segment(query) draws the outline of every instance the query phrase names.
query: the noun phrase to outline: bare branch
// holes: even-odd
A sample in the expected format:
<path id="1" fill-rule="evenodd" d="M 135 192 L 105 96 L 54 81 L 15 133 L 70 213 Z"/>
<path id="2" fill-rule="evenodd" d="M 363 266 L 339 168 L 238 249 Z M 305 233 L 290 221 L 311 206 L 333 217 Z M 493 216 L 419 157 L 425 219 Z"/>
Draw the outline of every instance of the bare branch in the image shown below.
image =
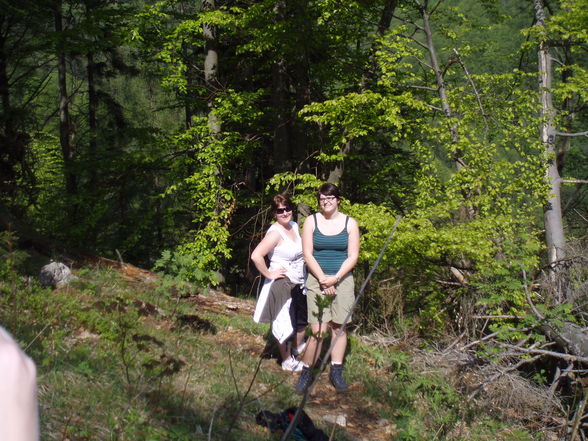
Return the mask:
<path id="1" fill-rule="evenodd" d="M 573 210 L 585 221 L 588 222 L 588 219 L 587 219 L 576 209 Z"/>
<path id="2" fill-rule="evenodd" d="M 553 351 L 543 350 L 544 349 L 524 348 L 504 343 L 499 343 L 499 345 L 508 348 L 516 350 L 520 352 L 534 354 L 544 355 L 548 355 L 557 358 L 563 359 L 569 361 L 575 361 L 584 363 L 588 363 L 588 357 L 576 356 Z"/>
<path id="3" fill-rule="evenodd" d="M 473 315 L 472 317 L 475 319 L 505 319 L 516 320 L 520 320 L 524 318 L 524 316 L 514 315 L 502 314 L 504 315 Z"/>
<path id="4" fill-rule="evenodd" d="M 487 120 L 487 116 L 485 112 L 482 104 L 481 99 L 474 82 L 466 66 L 456 48 L 453 48 L 453 51 L 457 57 L 457 61 L 461 66 L 465 73 L 468 81 L 472 87 L 473 90 L 476 97 L 477 101 L 479 107 L 487 129 L 489 128 Z"/>
<path id="5" fill-rule="evenodd" d="M 573 133 L 569 133 L 558 131 L 557 130 L 556 135 L 568 137 L 587 136 L 588 138 L 588 131 Z"/>
<path id="6" fill-rule="evenodd" d="M 407 23 L 413 26 L 417 29 L 419 30 L 423 30 L 423 28 L 417 23 L 410 19 L 394 15 L 393 17 L 405 23 Z"/>
<path id="7" fill-rule="evenodd" d="M 499 334 L 500 331 L 498 331 L 487 335 L 480 339 L 469 343 L 461 348 L 462 352 L 463 351 L 473 346 L 491 339 Z M 529 327 L 521 329 L 520 332 L 526 332 L 531 330 L 535 328 L 534 325 L 533 327 Z M 508 330 L 512 331 L 516 330 L 513 328 L 508 328 Z"/>
<path id="8" fill-rule="evenodd" d="M 437 88 L 435 88 L 428 86 L 410 85 L 403 85 L 403 87 L 405 87 L 419 89 L 431 91 L 437 91 Z"/>
<path id="9" fill-rule="evenodd" d="M 567 179 L 561 179 L 561 182 L 565 183 L 580 184 L 588 184 L 588 180 L 579 180 L 573 179 L 575 180 Z"/>
<path id="10" fill-rule="evenodd" d="M 429 13 L 429 15 L 433 15 L 438 7 L 439 7 L 442 2 L 442 0 L 438 0 L 438 1 L 431 9 Z"/>
<path id="11" fill-rule="evenodd" d="M 526 273 L 524 269 L 522 270 L 524 283 L 523 284 L 526 297 L 528 303 L 535 316 L 540 320 L 544 320 L 545 316 L 538 311 L 533 302 L 530 296 L 529 290 L 528 290 Z"/>
<path id="12" fill-rule="evenodd" d="M 414 37 L 401 34 L 400 33 L 401 37 L 409 39 L 416 43 L 418 45 L 428 50 L 428 48 L 426 44 L 421 42 L 421 41 Z"/>
<path id="13" fill-rule="evenodd" d="M 588 389 L 585 388 L 582 400 L 579 404 L 574 416 L 573 420 L 571 436 L 570 437 L 570 441 L 575 441 L 582 421 L 584 410 L 585 410 L 588 398 Z"/>

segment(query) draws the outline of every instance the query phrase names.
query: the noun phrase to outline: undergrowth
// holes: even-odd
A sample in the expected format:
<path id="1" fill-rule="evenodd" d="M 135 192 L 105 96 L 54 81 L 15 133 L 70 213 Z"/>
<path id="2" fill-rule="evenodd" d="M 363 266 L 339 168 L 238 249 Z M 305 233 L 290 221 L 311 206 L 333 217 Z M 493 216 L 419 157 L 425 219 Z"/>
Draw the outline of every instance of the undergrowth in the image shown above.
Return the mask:
<path id="1" fill-rule="evenodd" d="M 273 439 L 267 430 L 255 424 L 255 415 L 262 409 L 278 411 L 298 404 L 298 397 L 292 393 L 296 377 L 282 372 L 273 360 L 260 360 L 267 328 L 252 322 L 250 316 L 222 309 L 217 311 L 200 309 L 168 285 L 132 281 L 110 268 L 87 268 L 76 271 L 77 279 L 65 288 L 53 290 L 41 288 L 18 272 L 24 257 L 9 248 L 11 237 L 3 236 L 1 271 L 0 323 L 4 324 L 37 363 L 42 440 L 115 440 L 119 441 L 198 440 L 256 440 Z M 333 439 L 342 441 L 356 439 L 350 432 L 353 425 L 366 424 L 359 429 L 366 439 L 423 440 L 524 440 L 533 438 L 523 429 L 492 418 L 483 410 L 468 407 L 462 396 L 439 375 L 416 370 L 408 353 L 398 348 L 364 344 L 352 335 L 347 360 L 347 377 L 354 386 L 347 397 L 338 397 L 333 393 L 320 396 L 321 402 L 310 404 L 307 410 L 317 425 L 330 434 L 333 427 L 320 418 L 322 410 L 370 416 L 362 420 L 348 415 L 350 428 L 335 430 Z M 371 425 L 386 424 L 389 430 L 370 437 Z M 197 316 L 198 326 L 184 320 Z"/>

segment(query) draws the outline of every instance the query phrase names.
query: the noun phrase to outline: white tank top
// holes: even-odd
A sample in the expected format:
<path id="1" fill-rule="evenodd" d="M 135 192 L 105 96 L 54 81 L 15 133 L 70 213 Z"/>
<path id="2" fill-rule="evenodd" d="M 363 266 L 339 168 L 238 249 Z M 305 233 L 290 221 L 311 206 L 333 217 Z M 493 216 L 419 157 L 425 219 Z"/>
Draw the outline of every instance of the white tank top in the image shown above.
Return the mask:
<path id="1" fill-rule="evenodd" d="M 269 270 L 273 270 L 283 268 L 287 270 L 286 276 L 295 284 L 304 284 L 304 262 L 302 248 L 302 243 L 298 226 L 294 221 L 289 222 L 294 231 L 297 239 L 294 241 L 286 235 L 282 228 L 278 224 L 274 224 L 268 229 L 268 233 L 271 231 L 277 231 L 282 239 L 282 242 L 271 251 L 268 255 L 270 262 Z"/>

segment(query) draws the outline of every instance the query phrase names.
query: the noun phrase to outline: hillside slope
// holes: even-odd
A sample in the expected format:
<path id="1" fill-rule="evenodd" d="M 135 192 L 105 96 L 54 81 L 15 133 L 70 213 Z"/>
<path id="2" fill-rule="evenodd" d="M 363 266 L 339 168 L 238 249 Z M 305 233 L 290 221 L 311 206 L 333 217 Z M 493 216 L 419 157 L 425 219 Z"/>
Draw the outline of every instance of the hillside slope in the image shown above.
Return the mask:
<path id="1" fill-rule="evenodd" d="M 297 376 L 282 371 L 275 359 L 262 355 L 269 352 L 267 325 L 255 324 L 251 319 L 255 301 L 235 298 L 213 290 L 204 292 L 132 266 L 98 259 L 92 265 L 76 269 L 76 279 L 66 287 L 54 290 L 38 288 L 35 284 L 16 277 L 3 286 L 8 294 L 3 298 L 0 318 L 38 364 L 42 438 L 48 440 L 256 440 L 280 438 L 255 423 L 255 416 L 262 408 L 277 412 L 300 403 L 293 391 Z M 411 342 L 352 334 L 346 364 L 351 391 L 344 395 L 336 394 L 323 374 L 304 408 L 315 423 L 336 440 L 514 440 L 550 438 L 545 426 L 554 424 L 548 411 L 540 414 L 537 403 L 514 399 L 492 413 L 481 402 L 469 401 L 455 387 L 470 388 L 462 374 L 456 384 L 456 367 L 463 366 L 465 356 L 456 352 L 441 354 L 416 348 Z M 469 375 L 472 387 L 480 382 L 472 369 Z"/>

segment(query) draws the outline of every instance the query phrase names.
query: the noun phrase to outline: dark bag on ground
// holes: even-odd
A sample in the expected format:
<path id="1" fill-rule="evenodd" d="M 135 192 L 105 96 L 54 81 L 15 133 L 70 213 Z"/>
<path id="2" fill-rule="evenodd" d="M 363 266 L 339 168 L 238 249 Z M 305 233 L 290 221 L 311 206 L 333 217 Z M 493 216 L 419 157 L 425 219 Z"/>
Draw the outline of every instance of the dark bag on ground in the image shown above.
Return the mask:
<path id="1" fill-rule="evenodd" d="M 291 407 L 279 413 L 274 413 L 267 410 L 263 410 L 257 414 L 256 419 L 257 424 L 268 428 L 273 433 L 279 430 L 285 431 L 293 419 L 297 409 L 296 407 Z M 291 436 L 290 440 L 299 441 L 328 441 L 327 435 L 321 430 L 315 427 L 309 416 L 302 410 L 298 419 L 297 425 Z"/>

